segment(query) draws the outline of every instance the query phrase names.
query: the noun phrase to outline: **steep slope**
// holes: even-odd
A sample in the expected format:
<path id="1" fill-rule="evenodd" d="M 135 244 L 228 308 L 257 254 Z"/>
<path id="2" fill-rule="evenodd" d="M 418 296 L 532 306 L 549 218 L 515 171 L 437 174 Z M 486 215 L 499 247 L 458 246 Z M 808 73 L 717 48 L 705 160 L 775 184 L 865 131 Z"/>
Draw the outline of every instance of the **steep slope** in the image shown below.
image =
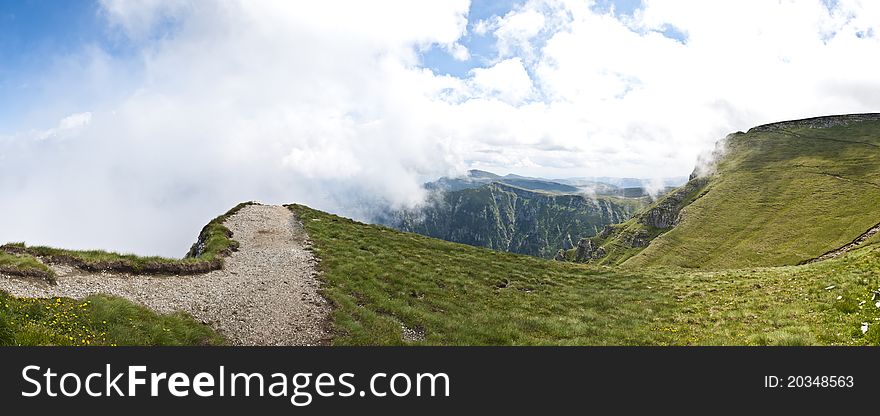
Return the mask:
<path id="1" fill-rule="evenodd" d="M 499 250 L 548 258 L 554 256 L 559 249 L 571 248 L 578 238 L 594 235 L 606 225 L 625 221 L 644 204 L 644 200 L 607 197 L 588 198 L 582 195 L 539 192 L 497 182 L 493 182 L 479 187 L 439 193 L 425 206 L 419 210 L 393 213 L 379 222 L 398 229 L 455 242 Z"/>
<path id="2" fill-rule="evenodd" d="M 581 239 L 575 248 L 568 250 L 564 253 L 564 260 L 610 265 L 619 265 L 638 253 L 650 244 L 653 239 L 676 226 L 680 222 L 682 210 L 705 193 L 709 181 L 707 177 L 695 175 L 687 184 L 668 193 L 627 221 L 619 224 L 608 225 L 594 237 Z"/>
<path id="3" fill-rule="evenodd" d="M 880 244 L 868 245 L 837 259 L 801 266 L 714 271 L 655 268 L 611 268 L 547 260 L 452 243 L 375 225 L 364 224 L 297 205 L 292 206 L 312 240 L 324 284 L 322 293 L 333 303 L 332 323 L 335 345 L 364 344 L 499 345 L 509 344 L 572 345 L 687 345 L 710 344 L 743 345 L 877 345 L 880 341 L 880 310 L 872 299 L 880 286 Z"/>
<path id="4" fill-rule="evenodd" d="M 850 243 L 880 222 L 880 114 L 823 117 L 771 124 L 728 136 L 725 151 L 700 196 L 681 210 L 678 223 L 624 263 L 628 266 L 668 265 L 697 268 L 731 268 L 761 266 L 792 265 L 813 259 Z"/>

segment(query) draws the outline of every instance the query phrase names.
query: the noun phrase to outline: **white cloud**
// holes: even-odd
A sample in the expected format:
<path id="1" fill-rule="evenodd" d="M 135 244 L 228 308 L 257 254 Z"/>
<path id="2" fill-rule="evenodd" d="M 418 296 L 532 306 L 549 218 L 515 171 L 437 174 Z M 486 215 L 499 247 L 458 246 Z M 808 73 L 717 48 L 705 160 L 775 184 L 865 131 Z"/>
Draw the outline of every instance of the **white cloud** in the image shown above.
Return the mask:
<path id="1" fill-rule="evenodd" d="M 485 36 L 490 30 L 492 23 L 488 20 L 482 19 L 484 20 L 479 20 L 472 25 L 472 29 L 473 33 L 481 36 Z"/>
<path id="2" fill-rule="evenodd" d="M 469 50 L 465 46 L 461 44 L 456 42 L 457 43 L 450 44 L 447 48 L 448 52 L 453 56 L 453 58 L 459 61 L 465 61 L 469 59 L 470 55 Z"/>
<path id="3" fill-rule="evenodd" d="M 59 120 L 56 126 L 44 130 L 34 129 L 18 133 L 6 139 L 9 141 L 43 141 L 52 139 L 59 140 L 67 139 L 75 137 L 91 122 L 92 116 L 92 112 L 84 112 L 69 115 Z"/>
<path id="4" fill-rule="evenodd" d="M 533 93 L 532 82 L 520 58 L 511 58 L 500 62 L 488 68 L 476 68 L 471 71 L 471 81 L 473 85 L 480 94 L 490 96 L 496 96 L 507 103 L 515 105 L 530 97 Z"/>
<path id="5" fill-rule="evenodd" d="M 499 54 L 463 78 L 437 75 L 419 66 L 419 52 L 438 45 L 462 61 L 470 56 L 465 41 L 467 1 L 286 2 L 282 1 L 143 1 L 105 0 L 103 12 L 110 24 L 142 48 L 131 58 L 119 58 L 90 47 L 47 75 L 56 94 L 45 101 L 44 125 L 0 138 L 0 191 L 6 212 L 0 218 L 0 241 L 18 240 L 75 247 L 100 247 L 179 256 L 204 222 L 238 201 L 256 199 L 274 203 L 298 202 L 364 219 L 377 204 L 409 205 L 419 202 L 421 181 L 473 167 L 551 177 L 608 175 L 645 177 L 688 175 L 700 153 L 729 132 L 776 120 L 835 113 L 875 111 L 880 107 L 880 3 L 840 0 L 831 11 L 820 1 L 772 1 L 689 2 L 648 0 L 632 17 L 603 15 L 592 10 L 589 2 L 570 0 L 532 0 L 502 16 L 470 24 L 472 33 L 495 36 Z M 688 35 L 685 44 L 660 33 L 672 26 Z M 32 140 L 50 130 L 45 140 Z"/>
<path id="6" fill-rule="evenodd" d="M 519 11 L 513 11 L 502 17 L 498 18 L 494 25 L 495 29 L 494 34 L 498 40 L 499 56 L 506 57 L 516 53 L 524 54 L 530 54 L 532 50 L 531 40 L 541 32 L 545 24 L 545 18 L 544 14 L 536 10 L 526 8 Z"/>
<path id="7" fill-rule="evenodd" d="M 19 136 L 0 140 L 0 194 L 7 206 L 0 221 L 0 239 L 74 247 L 97 247 L 181 256 L 206 221 L 239 201 L 257 199 L 273 203 L 297 201 L 363 218 L 375 203 L 412 204 L 421 198 L 420 185 L 424 179 L 461 162 L 444 156 L 443 134 L 431 130 L 431 112 L 441 95 L 461 88 L 458 82 L 417 67 L 417 50 L 427 44 L 454 44 L 466 28 L 467 1 L 429 2 L 399 1 L 375 2 L 201 2 L 174 9 L 176 26 L 172 32 L 146 44 L 138 56 L 141 75 L 128 96 L 94 104 L 90 123 L 78 127 L 77 140 L 68 142 L 19 140 Z M 147 24 L 168 13 L 164 2 L 117 2 L 106 14 L 113 24 L 135 38 L 150 30 Z M 70 127 L 86 119 L 73 117 L 61 123 Z M 121 62 L 111 62 L 109 66 L 125 69 Z M 96 84 L 95 91 L 111 86 Z"/>
<path id="8" fill-rule="evenodd" d="M 59 123 L 58 130 L 69 130 L 79 128 L 85 126 L 89 124 L 92 118 L 92 113 L 88 112 L 84 112 L 70 115 L 62 119 Z"/>
<path id="9" fill-rule="evenodd" d="M 100 0 L 101 12 L 107 16 L 112 25 L 123 28 L 130 37 L 139 39 L 149 34 L 159 24 L 175 20 L 198 4 L 189 0 L 141 0 L 137 1 L 125 0 Z"/>

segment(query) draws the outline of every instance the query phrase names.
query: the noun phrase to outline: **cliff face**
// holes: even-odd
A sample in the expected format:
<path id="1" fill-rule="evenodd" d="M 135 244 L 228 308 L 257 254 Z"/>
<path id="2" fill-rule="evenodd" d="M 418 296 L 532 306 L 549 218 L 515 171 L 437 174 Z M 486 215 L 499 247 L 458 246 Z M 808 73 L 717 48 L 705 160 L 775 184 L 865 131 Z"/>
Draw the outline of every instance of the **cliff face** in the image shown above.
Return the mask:
<path id="1" fill-rule="evenodd" d="M 710 178 L 696 175 L 681 187 L 663 196 L 653 204 L 623 223 L 605 226 L 596 236 L 579 239 L 576 249 L 561 253 L 554 258 L 564 260 L 615 265 L 620 264 L 646 247 L 657 237 L 677 226 L 682 221 L 682 210 L 705 194 Z"/>
<path id="2" fill-rule="evenodd" d="M 656 204 L 644 212 L 638 215 L 638 222 L 646 226 L 661 229 L 668 229 L 674 227 L 680 220 L 679 216 L 682 209 L 688 204 L 700 196 L 699 192 L 705 187 L 708 182 L 708 178 L 702 177 L 695 177 L 682 187 L 677 189 L 658 201 Z"/>
<path id="3" fill-rule="evenodd" d="M 569 249 L 574 247 L 573 241 L 595 235 L 607 225 L 622 222 L 631 217 L 643 204 L 641 200 L 600 197 L 593 199 L 579 195 L 536 192 L 500 183 L 492 183 L 482 187 L 442 193 L 420 210 L 399 212 L 382 222 L 395 228 L 445 240 L 522 254 L 551 258 L 561 249 Z"/>

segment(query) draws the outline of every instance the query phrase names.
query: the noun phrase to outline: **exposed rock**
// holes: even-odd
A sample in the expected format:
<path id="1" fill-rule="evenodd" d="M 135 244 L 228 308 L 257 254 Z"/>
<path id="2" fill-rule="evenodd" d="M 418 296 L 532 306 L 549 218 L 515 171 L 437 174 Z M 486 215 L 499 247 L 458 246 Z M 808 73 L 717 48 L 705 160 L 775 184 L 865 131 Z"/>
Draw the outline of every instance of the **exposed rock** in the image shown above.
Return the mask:
<path id="1" fill-rule="evenodd" d="M 49 271 L 36 269 L 21 269 L 14 267 L 4 266 L 0 266 L 0 274 L 3 274 L 11 276 L 16 276 L 28 278 L 35 278 L 40 279 L 50 284 L 55 283 L 55 277 L 53 273 Z"/>
<path id="2" fill-rule="evenodd" d="M 880 121 L 880 113 L 867 113 L 863 114 L 853 114 L 826 116 L 780 122 L 767 124 L 751 128 L 748 132 L 763 132 L 803 127 L 810 128 L 826 128 L 846 125 L 853 122 L 872 121 Z"/>
<path id="3" fill-rule="evenodd" d="M 606 252 L 604 248 L 602 247 L 598 247 L 594 252 L 592 256 L 594 259 L 598 259 L 604 257 L 606 254 Z"/>
<path id="4" fill-rule="evenodd" d="M 665 229 L 672 228 L 676 223 L 678 213 L 673 206 L 664 204 L 648 211 L 639 219 L 642 224 L 656 228 Z"/>
<path id="5" fill-rule="evenodd" d="M 695 199 L 695 193 L 701 190 L 708 182 L 708 178 L 703 177 L 699 177 L 691 180 L 682 187 L 670 193 L 665 197 L 656 203 L 655 206 L 640 215 L 638 220 L 641 224 L 651 227 L 661 229 L 668 229 L 674 227 L 680 220 L 680 211 L 690 200 Z"/>
<path id="6" fill-rule="evenodd" d="M 650 240 L 649 234 L 644 230 L 639 230 L 638 232 L 625 234 L 621 239 L 624 244 L 634 248 L 638 248 L 645 247 L 649 244 Z"/>
<path id="7" fill-rule="evenodd" d="M 565 261 L 565 250 L 560 249 L 559 251 L 558 249 L 556 256 L 555 254 L 554 260 L 559 261 Z"/>
<path id="8" fill-rule="evenodd" d="M 424 205 L 412 210 L 400 210 L 381 215 L 373 221 L 402 230 L 445 240 L 504 251 L 549 258 L 554 258 L 558 250 L 575 248 L 579 238 L 590 237 L 607 225 L 624 222 L 636 213 L 637 205 L 622 203 L 612 198 L 589 198 L 579 194 L 559 194 L 533 191 L 499 183 L 491 183 L 480 187 L 432 194 Z"/>
<path id="9" fill-rule="evenodd" d="M 874 236 L 880 233 L 880 224 L 877 224 L 851 242 L 841 247 L 828 252 L 819 257 L 807 260 L 798 264 L 807 264 L 826 260 L 839 257 L 859 247 Z"/>
<path id="10" fill-rule="evenodd" d="M 584 262 L 592 258 L 594 248 L 591 240 L 587 238 L 583 238 L 578 241 L 575 257 L 575 262 Z"/>

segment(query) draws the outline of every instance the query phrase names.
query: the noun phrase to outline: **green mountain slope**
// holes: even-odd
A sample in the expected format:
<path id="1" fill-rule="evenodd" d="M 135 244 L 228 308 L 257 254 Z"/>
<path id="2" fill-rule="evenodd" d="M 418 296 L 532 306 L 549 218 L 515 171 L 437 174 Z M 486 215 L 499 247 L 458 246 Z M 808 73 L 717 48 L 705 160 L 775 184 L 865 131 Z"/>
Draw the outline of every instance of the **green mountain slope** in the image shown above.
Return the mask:
<path id="1" fill-rule="evenodd" d="M 747 133 L 728 136 L 726 150 L 708 184 L 704 195 L 683 209 L 681 222 L 626 262 L 628 266 L 665 265 L 718 268 L 756 266 L 791 265 L 809 260 L 849 243 L 880 222 L 880 117 L 873 115 L 828 117 L 767 125 L 752 129 Z"/>
<path id="2" fill-rule="evenodd" d="M 715 271 L 658 268 L 618 269 L 542 259 L 453 243 L 375 225 L 367 225 L 297 205 L 291 205 L 311 237 L 324 283 L 323 293 L 335 306 L 332 317 L 334 344 L 531 345 L 686 345 L 709 344 L 746 345 L 793 345 L 816 344 L 855 345 L 880 344 L 880 308 L 874 307 L 874 292 L 880 288 L 880 244 L 866 245 L 840 258 L 802 266 Z"/>
<path id="3" fill-rule="evenodd" d="M 812 260 L 846 246 L 880 222 L 880 114 L 833 116 L 777 123 L 756 127 L 745 133 L 732 134 L 719 144 L 714 162 L 703 168 L 709 171 L 669 194 L 627 222 L 607 228 L 596 237 L 578 243 L 580 256 L 570 249 L 567 259 L 603 264 L 633 266 L 666 265 L 693 268 L 733 268 L 759 266 L 794 265 Z"/>
<path id="4" fill-rule="evenodd" d="M 564 194 L 531 190 L 498 182 L 492 182 L 478 187 L 438 193 L 423 207 L 417 210 L 396 212 L 379 221 L 395 228 L 441 239 L 499 250 L 548 258 L 553 257 L 559 249 L 571 248 L 577 239 L 594 235 L 606 225 L 624 221 L 644 205 L 645 199 L 606 197 L 591 198 L 576 194 Z"/>
<path id="5" fill-rule="evenodd" d="M 663 196 L 632 218 L 622 223 L 607 226 L 594 237 L 581 239 L 576 246 L 565 253 L 565 260 L 606 265 L 619 265 L 638 253 L 650 244 L 652 240 L 678 224 L 681 210 L 705 194 L 709 179 L 705 177 L 694 177 L 685 185 L 670 192 Z"/>

